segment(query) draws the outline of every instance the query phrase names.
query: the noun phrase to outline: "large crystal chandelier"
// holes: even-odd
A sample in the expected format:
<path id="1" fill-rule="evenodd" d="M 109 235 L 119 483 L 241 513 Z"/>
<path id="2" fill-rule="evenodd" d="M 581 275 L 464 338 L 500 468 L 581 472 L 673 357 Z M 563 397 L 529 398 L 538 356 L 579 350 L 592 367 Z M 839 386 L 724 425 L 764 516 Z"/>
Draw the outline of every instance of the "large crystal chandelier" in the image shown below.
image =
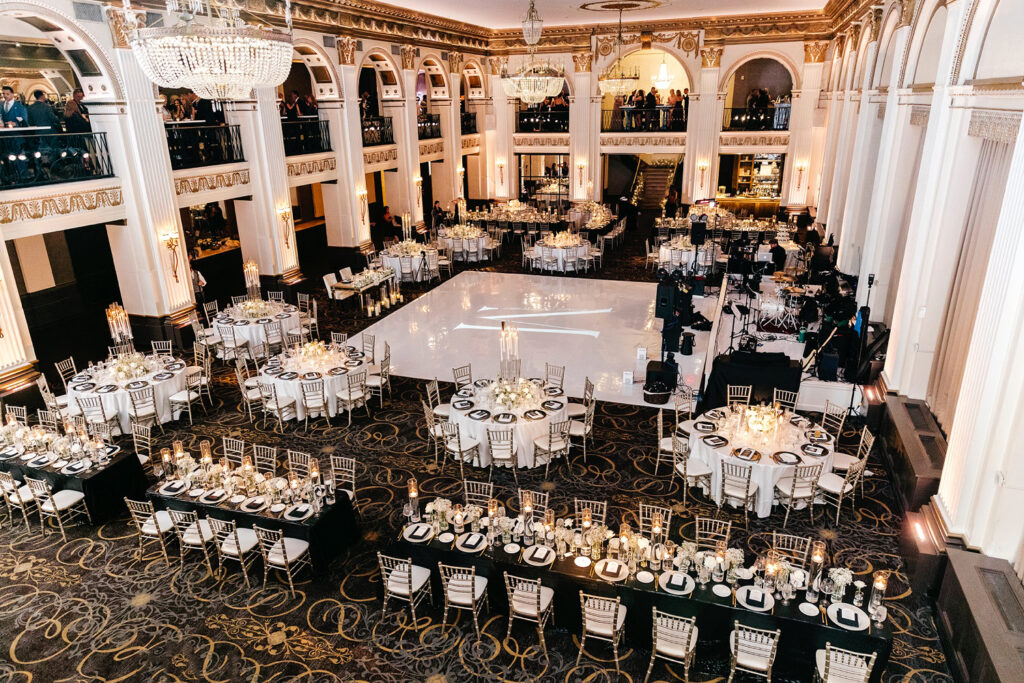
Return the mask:
<path id="1" fill-rule="evenodd" d="M 254 88 L 275 87 L 282 83 L 290 71 L 293 53 L 291 26 L 290 0 L 285 0 L 284 12 L 287 29 L 283 31 L 269 26 L 250 24 L 243 20 L 239 10 L 217 4 L 217 0 L 166 0 L 168 14 L 178 19 L 174 25 L 149 28 L 143 27 L 137 19 L 141 13 L 131 9 L 129 0 L 123 0 L 130 28 L 129 43 L 142 69 L 150 80 L 164 88 L 188 88 L 201 98 L 216 100 L 249 99 Z"/>
<path id="2" fill-rule="evenodd" d="M 673 80 L 672 76 L 668 72 L 666 58 L 663 53 L 663 60 L 659 68 L 658 73 L 652 80 L 653 85 L 659 90 L 663 91 L 669 88 Z"/>
<path id="3" fill-rule="evenodd" d="M 615 62 L 599 77 L 598 83 L 601 94 L 615 96 L 625 96 L 636 90 L 639 80 L 639 74 L 635 71 L 627 74 L 622 62 L 621 49 L 623 44 L 622 31 L 622 9 L 620 8 L 619 13 L 618 32 L 616 40 L 617 53 Z"/>
<path id="4" fill-rule="evenodd" d="M 549 98 L 561 94 L 564 83 L 564 71 L 561 66 L 536 60 L 536 44 L 540 41 L 543 23 L 535 7 L 534 0 L 530 0 L 528 12 L 522 24 L 524 40 L 529 47 L 529 55 L 525 63 L 515 71 L 510 73 L 507 68 L 503 69 L 501 76 L 503 88 L 507 96 L 519 99 L 526 104 L 538 104 Z"/>

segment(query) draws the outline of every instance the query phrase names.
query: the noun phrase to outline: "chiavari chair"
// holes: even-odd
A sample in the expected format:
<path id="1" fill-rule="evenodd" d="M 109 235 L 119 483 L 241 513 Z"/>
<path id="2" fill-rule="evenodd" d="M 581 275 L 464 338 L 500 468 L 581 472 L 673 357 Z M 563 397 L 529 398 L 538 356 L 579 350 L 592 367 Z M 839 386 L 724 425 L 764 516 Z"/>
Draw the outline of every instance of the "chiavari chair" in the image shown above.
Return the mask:
<path id="1" fill-rule="evenodd" d="M 234 520 L 223 520 L 210 517 L 208 522 L 215 537 L 215 544 L 220 574 L 224 573 L 226 569 L 225 565 L 227 560 L 236 561 L 241 567 L 246 588 L 251 587 L 248 575 L 251 565 L 255 563 L 258 554 L 254 550 L 259 542 L 254 530 L 243 527 L 238 527 Z"/>
<path id="2" fill-rule="evenodd" d="M 308 541 L 297 538 L 285 536 L 282 530 L 269 529 L 254 525 L 253 530 L 256 534 L 263 559 L 264 569 L 263 585 L 265 590 L 269 571 L 275 569 L 284 572 L 288 581 L 290 595 L 294 596 L 294 574 L 304 567 L 311 568 L 311 564 Z"/>
<path id="3" fill-rule="evenodd" d="M 620 669 L 618 648 L 625 630 L 625 623 L 627 610 L 626 606 L 622 605 L 620 597 L 610 598 L 586 593 L 581 590 L 580 597 L 583 622 L 582 631 L 576 663 L 577 668 L 585 649 L 585 643 L 588 638 L 611 643 L 616 669 L 616 674 L 619 675 Z"/>
<path id="4" fill-rule="evenodd" d="M 556 387 L 559 389 L 563 388 L 565 370 L 565 366 L 553 365 L 549 363 L 545 363 L 545 376 L 544 378 L 545 386 Z"/>
<path id="5" fill-rule="evenodd" d="M 799 400 L 799 392 L 784 390 L 776 388 L 773 391 L 773 403 L 777 404 L 781 407 L 789 410 L 796 413 L 796 407 Z"/>
<path id="6" fill-rule="evenodd" d="M 664 410 L 659 408 L 657 415 L 657 441 L 659 453 L 658 459 L 660 459 L 660 453 L 664 453 L 669 454 L 673 453 L 673 443 L 672 436 L 665 436 L 664 431 Z M 657 462 L 656 465 L 656 470 L 655 474 L 657 474 Z"/>
<path id="7" fill-rule="evenodd" d="M 288 471 L 293 473 L 301 479 L 308 478 L 311 468 L 312 458 L 310 454 L 296 451 L 288 449 L 286 455 Z"/>
<path id="8" fill-rule="evenodd" d="M 866 472 L 866 464 L 875 440 L 868 427 L 864 426 L 862 430 L 856 456 L 837 451 L 833 452 L 833 461 L 832 470 L 838 474 L 844 473 L 852 466 L 860 462 L 865 462 L 865 474 Z M 864 475 L 862 475 L 859 480 L 862 498 L 864 494 L 863 485 Z"/>
<path id="9" fill-rule="evenodd" d="M 592 525 L 603 525 L 606 519 L 607 501 L 598 501 L 586 499 L 574 498 L 574 520 L 577 528 L 582 528 L 583 514 L 584 510 L 589 510 Z"/>
<path id="10" fill-rule="evenodd" d="M 366 377 L 366 386 L 369 396 L 379 395 L 381 407 L 385 404 L 383 399 L 385 387 L 390 397 L 391 392 L 390 379 L 391 366 L 390 368 L 391 359 L 390 346 L 385 341 L 385 351 L 376 373 L 370 374 Z"/>
<path id="11" fill-rule="evenodd" d="M 815 654 L 816 666 L 816 679 L 824 683 L 868 683 L 877 655 L 876 651 L 868 655 L 832 646 L 830 642 L 826 642 L 826 648 L 817 650 Z"/>
<path id="12" fill-rule="evenodd" d="M 40 426 L 52 432 L 58 431 L 59 417 L 59 413 L 51 410 L 37 410 L 37 421 Z"/>
<path id="13" fill-rule="evenodd" d="M 589 377 L 585 377 L 584 390 L 581 403 L 570 402 L 566 403 L 567 417 L 571 419 L 578 419 L 585 416 L 587 403 L 593 400 L 594 388 L 594 384 L 590 381 Z"/>
<path id="14" fill-rule="evenodd" d="M 209 546 L 216 543 L 216 538 L 212 530 L 208 519 L 200 519 L 195 511 L 187 511 L 170 509 L 169 512 L 179 544 L 179 558 L 183 567 L 187 550 L 198 550 L 202 555 L 204 562 L 212 577 L 214 572 L 210 556 Z"/>
<path id="15" fill-rule="evenodd" d="M 171 358 L 173 355 L 173 343 L 169 340 L 155 340 L 150 342 L 153 355 L 165 358 Z"/>
<path id="16" fill-rule="evenodd" d="M 276 476 L 277 472 L 277 447 L 253 444 L 254 466 L 257 472 L 272 477 Z"/>
<path id="17" fill-rule="evenodd" d="M 698 630 L 695 617 L 680 617 L 660 610 L 656 607 L 652 607 L 652 649 L 650 662 L 643 682 L 648 682 L 657 657 L 683 666 L 684 673 L 683 680 L 689 682 L 689 670 L 692 665 L 698 640 Z"/>
<path id="18" fill-rule="evenodd" d="M 325 384 L 323 379 L 309 379 L 300 381 L 303 408 L 305 413 L 304 418 L 304 429 L 308 430 L 309 417 L 322 418 L 330 425 L 330 419 L 325 391 Z"/>
<path id="19" fill-rule="evenodd" d="M 848 496 L 850 500 L 852 509 L 855 503 L 854 493 L 866 466 L 866 461 L 858 461 L 848 468 L 844 476 L 831 472 L 821 474 L 818 480 L 818 489 L 825 505 L 834 505 L 836 509 L 835 521 L 838 525 L 843 502 Z"/>
<path id="20" fill-rule="evenodd" d="M 774 662 L 776 656 L 780 630 L 766 630 L 743 625 L 735 621 L 733 630 L 730 635 L 730 673 L 728 681 L 732 681 L 738 671 L 763 677 L 770 681 Z"/>
<path id="21" fill-rule="evenodd" d="M 780 478 L 775 485 L 775 494 L 781 504 L 786 507 L 783 528 L 787 526 L 789 513 L 798 503 L 803 502 L 809 507 L 810 517 L 813 521 L 814 515 L 814 504 L 818 490 L 818 482 L 822 472 L 823 465 L 819 463 L 814 464 L 800 465 L 793 467 L 793 473 Z"/>
<path id="22" fill-rule="evenodd" d="M 348 334 L 346 333 L 330 332 L 331 344 L 339 351 L 343 351 L 347 350 L 348 342 Z"/>
<path id="23" fill-rule="evenodd" d="M 165 510 L 155 511 L 151 501 L 137 501 L 124 497 L 125 502 L 137 531 L 139 546 L 135 556 L 136 560 L 141 560 L 145 552 L 145 543 L 154 541 L 159 547 L 166 563 L 170 566 L 170 560 L 165 537 L 173 535 L 174 525 L 169 513 Z"/>
<path id="24" fill-rule="evenodd" d="M 832 404 L 830 401 L 826 400 L 822 418 L 822 427 L 838 442 L 842 434 L 842 429 L 845 423 L 846 415 L 846 410 L 840 406 Z"/>
<path id="25" fill-rule="evenodd" d="M 715 550 L 719 542 L 723 542 L 728 545 L 731 529 L 731 522 L 727 520 L 721 520 L 713 518 L 697 516 L 695 520 L 695 542 L 698 550 Z"/>
<path id="26" fill-rule="evenodd" d="M 479 441 L 474 438 L 462 435 L 460 425 L 456 423 L 442 422 L 441 425 L 444 435 L 446 458 L 451 457 L 458 461 L 460 469 L 460 479 L 465 479 L 464 465 L 468 463 L 472 464 L 479 456 Z"/>
<path id="27" fill-rule="evenodd" d="M 117 415 L 108 416 L 101 398 L 97 396 L 78 396 L 77 401 L 82 414 L 86 422 L 90 427 L 99 424 L 108 426 L 113 434 L 115 430 L 120 434 L 120 423 Z"/>
<path id="28" fill-rule="evenodd" d="M 513 625 L 516 620 L 526 621 L 535 624 L 541 648 L 545 656 L 549 660 L 543 631 L 549 618 L 554 622 L 552 607 L 554 590 L 541 584 L 541 578 L 531 579 L 514 576 L 505 571 L 504 576 L 509 610 L 508 629 L 503 644 L 510 639 Z"/>
<path id="29" fill-rule="evenodd" d="M 752 466 L 746 463 L 732 462 L 724 458 L 720 463 L 720 481 L 718 506 L 721 510 L 721 505 L 730 501 L 738 501 L 743 505 L 745 527 L 748 520 L 748 511 L 751 504 L 756 498 L 758 491 L 758 483 L 752 480 Z"/>
<path id="30" fill-rule="evenodd" d="M 364 333 L 361 334 L 361 345 L 365 363 L 372 366 L 375 361 L 375 335 Z"/>
<path id="31" fill-rule="evenodd" d="M 348 425 L 351 426 L 352 414 L 357 407 L 362 406 L 366 411 L 367 417 L 370 417 L 366 389 L 366 370 L 360 370 L 346 375 L 347 385 L 336 393 L 337 411 L 344 411 L 348 413 Z"/>
<path id="32" fill-rule="evenodd" d="M 285 344 L 285 339 L 282 325 L 279 320 L 274 320 L 263 325 L 268 354 L 273 354 L 282 352 Z"/>
<path id="33" fill-rule="evenodd" d="M 237 306 L 244 302 L 248 299 L 248 295 L 238 295 L 236 296 L 231 296 L 232 306 Z"/>
<path id="34" fill-rule="evenodd" d="M 752 389 L 752 385 L 727 385 L 727 405 L 731 406 L 737 403 L 749 406 L 751 398 Z"/>
<path id="35" fill-rule="evenodd" d="M 283 425 L 284 421 L 296 415 L 296 401 L 292 398 L 279 396 L 275 385 L 271 383 L 260 380 L 258 385 L 263 409 L 263 425 L 265 429 L 268 416 L 277 419 L 279 429 L 283 432 Z"/>
<path id="36" fill-rule="evenodd" d="M 477 639 L 480 639 L 479 614 L 481 609 L 488 606 L 487 586 L 488 582 L 487 577 L 476 575 L 475 567 L 463 567 L 444 564 L 439 562 L 438 564 L 445 601 L 442 624 L 442 631 L 446 628 L 449 609 L 457 609 L 469 611 L 472 616 Z"/>
<path id="37" fill-rule="evenodd" d="M 6 420 L 8 420 L 13 416 L 15 420 L 24 426 L 28 427 L 28 415 L 27 408 L 23 406 L 8 405 L 4 406 Z"/>
<path id="38" fill-rule="evenodd" d="M 464 501 L 467 506 L 474 505 L 486 510 L 490 499 L 493 498 L 494 486 L 492 482 L 480 482 L 469 480 L 463 480 L 464 496 Z"/>
<path id="39" fill-rule="evenodd" d="M 678 388 L 678 392 L 674 400 L 675 420 L 677 430 L 682 422 L 692 419 L 696 407 L 696 403 L 692 388 L 685 384 L 683 384 Z"/>
<path id="40" fill-rule="evenodd" d="M 273 302 L 284 303 L 284 291 L 267 291 L 267 300 Z"/>
<path id="41" fill-rule="evenodd" d="M 587 405 L 583 421 L 575 420 L 570 420 L 569 436 L 580 439 L 583 449 L 583 458 L 586 463 L 587 445 L 588 440 L 593 440 L 593 424 L 596 402 L 590 401 Z"/>
<path id="42" fill-rule="evenodd" d="M 488 482 L 492 479 L 495 466 L 511 468 L 517 487 L 518 485 L 518 465 L 516 457 L 516 448 L 513 429 L 488 429 L 486 433 L 489 446 L 490 460 Z"/>
<path id="43" fill-rule="evenodd" d="M 69 489 L 52 490 L 51 485 L 48 481 L 25 476 L 25 480 L 32 492 L 41 520 L 42 534 L 46 536 L 46 529 L 45 518 L 51 518 L 56 519 L 63 540 L 66 540 L 65 523 L 69 523 L 84 516 L 91 525 L 91 516 L 86 505 L 83 492 Z"/>
<path id="44" fill-rule="evenodd" d="M 409 604 L 413 627 L 419 628 L 416 613 L 416 606 L 426 598 L 429 604 L 433 602 L 430 581 L 430 569 L 413 564 L 411 558 L 399 558 L 378 553 L 378 561 L 384 592 L 382 611 L 382 618 L 386 615 L 389 600 L 394 599 Z"/>
<path id="45" fill-rule="evenodd" d="M 455 385 L 457 390 L 467 387 L 471 387 L 473 383 L 472 375 L 471 364 L 460 366 L 452 369 Z"/>
<path id="46" fill-rule="evenodd" d="M 216 324 L 217 335 L 220 340 L 220 346 L 222 357 L 225 363 L 231 360 L 235 360 L 241 358 L 251 358 L 249 351 L 247 340 L 236 338 L 234 327 L 230 325 Z"/>
<path id="47" fill-rule="evenodd" d="M 330 459 L 331 466 L 332 478 L 336 492 L 340 491 L 345 493 L 352 503 L 354 508 L 358 509 L 357 503 L 356 474 L 356 459 L 336 455 L 332 455 Z"/>
<path id="48" fill-rule="evenodd" d="M 552 460 L 561 457 L 568 459 L 571 442 L 569 436 L 571 425 L 569 420 L 550 423 L 547 436 L 537 437 L 534 441 L 534 467 L 540 457 L 545 460 L 545 480 L 547 480 Z"/>
<path id="49" fill-rule="evenodd" d="M 667 539 L 669 535 L 672 516 L 672 508 L 660 506 L 641 502 L 638 506 L 638 510 L 639 532 L 641 536 L 650 536 L 656 542 L 661 539 Z M 661 519 L 660 532 L 655 532 L 653 528 L 653 523 L 656 515 L 660 515 Z M 654 539 L 655 535 L 660 538 Z"/>
<path id="50" fill-rule="evenodd" d="M 436 378 L 426 384 L 428 398 L 428 402 L 436 417 L 442 420 L 448 420 L 450 417 L 451 407 L 450 403 L 441 403 L 440 398 L 439 385 Z"/>
<path id="51" fill-rule="evenodd" d="M 189 418 L 190 425 L 193 424 L 193 403 L 198 401 L 203 408 L 204 413 L 207 411 L 201 399 L 201 383 L 202 373 L 199 371 L 187 371 L 185 377 L 185 389 L 169 396 L 169 402 L 172 410 L 172 414 L 177 410 L 180 419 L 180 411 L 187 411 Z"/>
<path id="52" fill-rule="evenodd" d="M 20 510 L 27 528 L 31 528 L 28 516 L 36 507 L 36 501 L 31 487 L 27 484 L 21 484 L 8 472 L 0 470 L 0 491 L 3 495 L 6 508 L 13 527 L 14 523 L 14 509 Z"/>
<path id="53" fill-rule="evenodd" d="M 157 412 L 155 398 L 155 391 L 152 385 L 138 389 L 129 391 L 129 414 L 133 425 L 142 425 L 147 426 L 152 425 L 159 426 L 162 434 L 164 431 Z"/>
<path id="54" fill-rule="evenodd" d="M 435 468 L 438 464 L 440 447 L 444 440 L 444 432 L 443 423 L 434 412 L 430 406 L 426 401 L 421 400 L 421 404 L 424 412 L 427 431 L 428 447 L 433 443 L 435 458 Z M 442 473 L 444 461 L 442 461 Z"/>
<path id="55" fill-rule="evenodd" d="M 232 467 L 242 467 L 246 446 L 245 440 L 225 436 L 222 439 L 222 447 L 224 456 Z"/>
<path id="56" fill-rule="evenodd" d="M 683 489 L 683 504 L 685 508 L 690 486 L 700 486 L 710 492 L 712 484 L 712 470 L 707 464 L 698 458 L 691 457 L 688 442 L 673 432 L 673 474 L 672 479 L 679 475 L 682 479 Z"/>
<path id="57" fill-rule="evenodd" d="M 809 560 L 812 538 L 782 533 L 772 530 L 772 548 L 776 554 L 791 565 L 805 570 Z"/>
<path id="58" fill-rule="evenodd" d="M 56 368 L 64 386 L 65 396 L 67 393 L 67 384 L 74 376 L 78 374 L 73 356 L 54 364 Z"/>
<path id="59" fill-rule="evenodd" d="M 250 377 L 247 363 L 243 360 L 239 359 L 236 363 L 235 370 L 236 378 L 242 400 L 249 422 L 253 422 L 253 407 L 262 408 L 262 395 L 259 386 L 259 379 L 256 377 Z"/>
<path id="60" fill-rule="evenodd" d="M 147 425 L 137 424 L 132 424 L 132 433 L 133 445 L 138 459 L 144 467 L 152 464 L 153 460 L 152 449 L 152 436 L 151 427 Z M 148 469 L 152 469 L 151 465 Z"/>

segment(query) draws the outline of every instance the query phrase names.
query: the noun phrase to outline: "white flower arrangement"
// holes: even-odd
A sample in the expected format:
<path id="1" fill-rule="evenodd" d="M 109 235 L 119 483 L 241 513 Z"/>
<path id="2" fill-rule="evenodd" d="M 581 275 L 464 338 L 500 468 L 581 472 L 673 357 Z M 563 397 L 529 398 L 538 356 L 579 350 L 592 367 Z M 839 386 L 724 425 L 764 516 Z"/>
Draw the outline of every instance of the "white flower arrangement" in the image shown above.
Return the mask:
<path id="1" fill-rule="evenodd" d="M 689 563 L 694 560 L 697 550 L 696 544 L 692 542 L 686 541 L 679 544 L 676 554 L 680 561 Z"/>
<path id="2" fill-rule="evenodd" d="M 515 526 L 517 521 L 515 518 L 507 517 L 501 517 L 496 520 L 496 525 L 499 531 L 504 534 L 506 533 L 510 533 Z"/>
<path id="3" fill-rule="evenodd" d="M 464 518 L 471 522 L 475 520 L 479 520 L 482 516 L 483 512 L 482 508 L 476 505 L 468 505 L 463 509 Z"/>
<path id="4" fill-rule="evenodd" d="M 583 243 L 582 237 L 578 234 L 567 231 L 563 231 L 556 234 L 552 237 L 545 240 L 543 245 L 558 248 L 567 248 L 579 246 Z"/>
<path id="5" fill-rule="evenodd" d="M 156 360 L 139 352 L 124 355 L 110 361 L 106 368 L 106 372 L 113 382 L 120 383 L 143 377 L 158 370 L 160 365 Z"/>
<path id="6" fill-rule="evenodd" d="M 351 284 L 352 287 L 359 289 L 375 285 L 389 278 L 394 274 L 394 269 L 387 267 L 383 267 L 374 270 L 368 269 L 362 271 L 353 277 Z"/>
<path id="7" fill-rule="evenodd" d="M 440 517 L 445 516 L 452 508 L 452 504 L 450 500 L 445 498 L 437 498 L 432 501 L 427 503 L 425 507 L 426 514 L 436 514 Z"/>
<path id="8" fill-rule="evenodd" d="M 833 582 L 836 588 L 836 592 L 842 592 L 852 582 L 853 578 L 852 572 L 848 568 L 840 567 L 834 567 L 829 570 L 829 577 Z"/>
<path id="9" fill-rule="evenodd" d="M 388 253 L 394 256 L 418 256 L 422 252 L 427 250 L 425 245 L 414 240 L 406 240 L 393 245 L 387 249 Z"/>
<path id="10" fill-rule="evenodd" d="M 242 302 L 234 307 L 234 316 L 252 319 L 269 317 L 275 311 L 268 302 L 261 300 L 254 300 L 250 299 Z"/>
<path id="11" fill-rule="evenodd" d="M 466 224 L 457 224 L 447 229 L 444 237 L 456 239 L 473 239 L 481 237 L 483 234 L 480 228 Z"/>
<path id="12" fill-rule="evenodd" d="M 806 583 L 807 575 L 805 571 L 801 569 L 793 569 L 790 573 L 790 583 L 797 589 L 804 587 Z"/>
<path id="13" fill-rule="evenodd" d="M 742 549 L 738 548 L 728 548 L 725 553 L 725 558 L 727 566 L 734 569 L 742 567 L 744 560 L 744 553 Z"/>
<path id="14" fill-rule="evenodd" d="M 534 383 L 524 378 L 521 378 L 514 382 L 500 379 L 492 383 L 481 392 L 482 401 L 489 402 L 492 406 L 508 410 L 528 409 L 537 406 L 540 401 L 540 390 Z"/>

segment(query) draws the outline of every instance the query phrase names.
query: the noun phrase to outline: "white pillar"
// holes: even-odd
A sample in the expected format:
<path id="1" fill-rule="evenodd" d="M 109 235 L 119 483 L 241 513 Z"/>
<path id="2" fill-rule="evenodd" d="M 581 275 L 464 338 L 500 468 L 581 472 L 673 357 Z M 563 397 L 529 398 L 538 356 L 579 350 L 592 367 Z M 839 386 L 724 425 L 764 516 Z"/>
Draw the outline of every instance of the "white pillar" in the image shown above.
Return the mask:
<path id="1" fill-rule="evenodd" d="M 453 98 L 433 105 L 433 112 L 439 115 L 442 139 L 444 143 L 444 160 L 431 163 L 431 177 L 433 198 L 444 206 L 461 196 L 462 187 L 458 170 L 461 165 L 461 120 L 457 100 Z M 453 84 L 458 75 L 450 75 Z M 431 207 L 425 207 L 425 211 L 429 211 Z"/>
<path id="2" fill-rule="evenodd" d="M 702 67 L 699 74 L 699 92 L 691 96 L 687 129 L 687 148 L 684 160 L 684 178 L 693 179 L 691 184 L 684 184 L 684 202 L 715 198 L 719 163 L 718 152 L 724 106 L 724 93 L 719 93 L 720 65 L 723 48 L 717 45 L 701 48 Z"/>
<path id="3" fill-rule="evenodd" d="M 507 58 L 490 57 L 489 61 L 491 70 L 490 75 L 490 88 L 493 111 L 493 129 L 489 125 L 486 135 L 489 156 L 493 161 L 493 167 L 489 172 L 494 190 L 492 196 L 499 200 L 517 198 L 518 192 L 514 177 L 515 160 L 512 153 L 512 142 L 514 130 L 514 101 L 506 96 L 500 77 L 501 67 L 507 62 Z"/>
<path id="4" fill-rule="evenodd" d="M 2 248 L 0 256 L 0 315 L 0 394 L 5 394 L 18 389 L 27 382 L 32 381 L 37 374 L 34 368 L 36 359 L 9 255 L 8 249 Z M 0 242 L 7 242 L 0 232 Z"/>
<path id="5" fill-rule="evenodd" d="M 321 183 L 327 243 L 330 247 L 354 247 L 359 245 L 359 199 L 353 189 L 362 178 L 353 178 L 351 158 L 355 156 L 361 162 L 362 154 L 361 139 L 358 140 L 359 146 L 352 150 L 346 118 L 346 113 L 341 99 L 319 100 L 319 117 L 328 122 L 331 145 L 335 160 L 336 181 Z"/>
<path id="6" fill-rule="evenodd" d="M 808 188 L 810 184 L 810 172 L 813 141 L 815 112 L 820 91 L 824 57 L 828 45 L 825 41 L 805 44 L 805 59 L 801 77 L 802 89 L 793 93 L 789 141 L 786 168 L 787 187 L 783 191 L 786 206 L 806 206 L 808 202 Z"/>
<path id="7" fill-rule="evenodd" d="M 566 78 L 572 78 L 574 96 L 570 104 L 569 132 L 570 136 L 570 201 L 584 201 L 592 198 L 594 181 L 594 168 L 600 168 L 600 162 L 597 156 L 595 141 L 599 141 L 600 99 L 594 105 L 591 95 L 591 67 L 592 53 L 573 54 L 574 72 Z M 597 109 L 597 118 L 595 119 L 595 105 Z"/>
<path id="8" fill-rule="evenodd" d="M 339 192 L 345 193 L 352 213 L 345 246 L 356 247 L 370 242 L 369 215 L 363 150 L 362 127 L 358 86 L 359 69 L 355 63 L 356 39 L 342 36 L 339 40 L 339 62 L 338 71 L 341 83 L 343 101 L 342 118 L 342 133 L 344 137 L 343 156 L 338 157 Z"/>

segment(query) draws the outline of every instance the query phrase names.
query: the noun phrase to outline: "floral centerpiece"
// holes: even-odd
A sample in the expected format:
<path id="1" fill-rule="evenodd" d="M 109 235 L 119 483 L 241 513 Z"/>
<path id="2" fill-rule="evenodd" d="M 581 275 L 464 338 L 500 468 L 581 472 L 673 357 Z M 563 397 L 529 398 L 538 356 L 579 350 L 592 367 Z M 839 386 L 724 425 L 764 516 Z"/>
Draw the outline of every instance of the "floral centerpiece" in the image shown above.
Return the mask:
<path id="1" fill-rule="evenodd" d="M 253 319 L 269 317 L 274 312 L 271 306 L 267 301 L 261 300 L 248 299 L 238 304 L 234 307 L 234 314 L 239 317 Z"/>
<path id="2" fill-rule="evenodd" d="M 382 282 L 390 277 L 394 274 L 394 269 L 387 267 L 383 267 L 376 269 L 367 269 L 354 276 L 351 282 L 352 288 L 361 289 Z"/>
<path id="3" fill-rule="evenodd" d="M 544 245 L 559 248 L 566 248 L 579 246 L 584 242 L 580 235 L 568 231 L 564 231 L 556 234 L 552 237 L 545 240 Z"/>
<path id="4" fill-rule="evenodd" d="M 834 585 L 834 595 L 840 597 L 845 593 L 846 587 L 850 585 L 853 580 L 853 574 L 848 568 L 842 567 L 834 567 L 829 569 L 829 577 Z"/>
<path id="5" fill-rule="evenodd" d="M 457 224 L 447 229 L 445 236 L 449 238 L 458 239 L 472 239 L 480 237 L 482 235 L 482 231 L 477 227 L 466 224 Z"/>
<path id="6" fill-rule="evenodd" d="M 394 256 L 419 256 L 422 252 L 426 250 L 426 246 L 423 244 L 414 240 L 406 240 L 390 246 L 387 251 Z"/>
<path id="7" fill-rule="evenodd" d="M 319 340 L 308 342 L 301 347 L 300 354 L 301 361 L 305 363 L 320 363 L 324 361 L 330 352 L 324 341 Z"/>
<path id="8" fill-rule="evenodd" d="M 539 387 L 529 380 L 522 377 L 517 380 L 511 381 L 500 379 L 495 381 L 482 390 L 480 397 L 485 403 L 489 403 L 494 407 L 512 411 L 518 411 L 527 410 L 537 406 L 541 399 Z"/>
<path id="9" fill-rule="evenodd" d="M 156 360 L 139 352 L 129 353 L 111 360 L 106 369 L 112 381 L 116 383 L 124 383 L 147 375 L 158 370 L 160 365 Z"/>
<path id="10" fill-rule="evenodd" d="M 775 431 L 782 422 L 782 412 L 777 404 L 767 405 L 762 405 L 747 407 L 745 411 L 746 422 L 749 430 L 764 433 Z"/>
<path id="11" fill-rule="evenodd" d="M 426 504 L 425 509 L 426 514 L 435 516 L 442 529 L 446 529 L 448 524 L 447 521 L 447 514 L 452 508 L 452 503 L 450 499 L 444 498 L 437 498 Z"/>

